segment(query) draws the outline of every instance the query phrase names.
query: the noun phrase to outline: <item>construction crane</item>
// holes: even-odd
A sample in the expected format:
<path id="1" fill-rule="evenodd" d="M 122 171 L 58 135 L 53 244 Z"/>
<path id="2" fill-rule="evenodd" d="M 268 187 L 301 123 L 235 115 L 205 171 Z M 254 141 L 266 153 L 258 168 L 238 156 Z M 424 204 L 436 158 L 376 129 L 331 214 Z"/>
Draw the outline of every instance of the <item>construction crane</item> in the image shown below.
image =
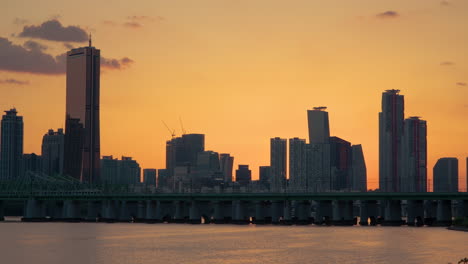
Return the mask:
<path id="1" fill-rule="evenodd" d="M 182 135 L 185 135 L 186 134 L 186 130 L 184 129 L 183 124 L 181 117 L 179 117 L 180 125 L 181 127 Z"/>
<path id="2" fill-rule="evenodd" d="M 171 136 L 172 139 L 176 137 L 175 130 L 171 130 L 168 126 L 164 121 L 162 121 L 165 126 L 168 130 L 170 132 Z"/>

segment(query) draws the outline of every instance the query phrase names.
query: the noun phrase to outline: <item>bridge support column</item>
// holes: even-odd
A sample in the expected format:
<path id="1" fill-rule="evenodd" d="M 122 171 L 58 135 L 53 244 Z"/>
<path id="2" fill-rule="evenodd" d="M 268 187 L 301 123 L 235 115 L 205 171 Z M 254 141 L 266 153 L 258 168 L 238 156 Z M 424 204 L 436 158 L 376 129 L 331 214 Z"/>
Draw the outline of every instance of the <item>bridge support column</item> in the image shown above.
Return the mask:
<path id="1" fill-rule="evenodd" d="M 452 215 L 451 200 L 438 200 L 437 203 L 437 210 L 436 225 L 439 226 L 450 226 L 452 223 Z"/>
<path id="2" fill-rule="evenodd" d="M 436 219 L 437 213 L 437 201 L 430 200 L 426 200 L 424 203 L 424 207 L 425 213 L 424 223 L 429 226 L 434 224 Z"/>
<path id="3" fill-rule="evenodd" d="M 63 220 L 64 206 L 64 202 L 62 201 L 50 201 L 49 206 L 49 210 L 50 221 L 61 221 Z"/>
<path id="4" fill-rule="evenodd" d="M 235 200 L 237 201 L 233 201 L 233 208 L 234 212 L 233 223 L 236 224 L 248 224 L 249 222 L 245 215 L 245 202 L 240 200 Z"/>
<path id="5" fill-rule="evenodd" d="M 98 201 L 88 201 L 87 204 L 86 216 L 83 219 L 83 221 L 88 222 L 96 222 L 99 217 L 100 211 L 100 210 L 102 207 L 101 203 Z"/>
<path id="6" fill-rule="evenodd" d="M 136 219 L 135 217 L 134 222 L 143 222 L 145 221 L 146 213 L 146 202 L 142 201 L 138 201 L 136 207 Z"/>
<path id="7" fill-rule="evenodd" d="M 130 213 L 129 207 L 127 201 L 119 201 L 118 204 L 118 214 L 117 221 L 122 222 L 132 222 L 132 217 Z"/>
<path id="8" fill-rule="evenodd" d="M 224 223 L 224 214 L 222 204 L 222 202 L 218 201 L 214 201 L 213 203 L 212 201 L 213 211 L 213 222 L 216 224 L 220 224 Z"/>
<path id="9" fill-rule="evenodd" d="M 22 219 L 20 220 L 27 222 L 41 222 L 46 221 L 46 216 L 45 211 L 44 202 L 39 200 L 34 199 L 30 199 L 26 201 L 26 203 Z"/>
<path id="10" fill-rule="evenodd" d="M 182 201 L 175 201 L 174 204 L 175 210 L 173 222 L 178 223 L 184 223 L 186 222 L 184 212 L 185 203 Z"/>
<path id="11" fill-rule="evenodd" d="M 377 201 L 373 200 L 361 200 L 360 203 L 360 219 L 359 224 L 362 226 L 372 225 L 376 225 L 377 223 L 377 218 L 379 214 L 379 207 Z"/>
<path id="12" fill-rule="evenodd" d="M 316 209 L 314 223 L 316 225 L 321 225 L 325 224 L 328 225 L 331 223 L 333 212 L 332 205 L 332 201 L 328 200 L 324 200 L 322 201 L 316 201 Z"/>
<path id="13" fill-rule="evenodd" d="M 118 210 L 117 212 L 118 206 L 117 201 L 110 200 L 106 200 L 102 202 L 102 216 L 99 220 L 99 221 L 104 222 L 115 222 L 117 219 Z"/>
<path id="14" fill-rule="evenodd" d="M 271 218 L 272 224 L 278 224 L 280 223 L 280 219 L 282 215 L 282 203 L 279 201 L 273 200 L 275 201 L 271 201 L 270 210 L 271 214 Z"/>
<path id="15" fill-rule="evenodd" d="M 286 225 L 290 225 L 292 224 L 291 211 L 291 201 L 287 200 L 286 199 L 283 203 L 283 218 L 281 222 L 281 224 Z"/>
<path id="16" fill-rule="evenodd" d="M 407 203 L 407 225 L 410 226 L 420 226 L 424 225 L 424 201 L 420 200 L 408 200 Z"/>
<path id="17" fill-rule="evenodd" d="M 353 225 L 355 224 L 353 220 L 353 201 L 341 200 L 337 200 L 333 201 L 333 211 L 332 224 L 335 225 Z"/>
<path id="18" fill-rule="evenodd" d="M 265 217 L 264 213 L 265 209 L 265 206 L 263 201 L 256 201 L 254 202 L 255 208 L 255 219 L 254 224 L 265 224 Z"/>
<path id="19" fill-rule="evenodd" d="M 201 221 L 200 206 L 199 202 L 195 201 L 191 201 L 189 215 L 189 222 L 192 224 L 201 224 Z"/>
<path id="20" fill-rule="evenodd" d="M 152 223 L 161 222 L 161 217 L 162 219 L 161 213 L 161 209 L 159 203 L 160 202 L 149 200 L 147 201 L 146 202 L 146 210 L 144 220 L 148 223 Z"/>
<path id="21" fill-rule="evenodd" d="M 0 221 L 4 221 L 4 201 L 0 201 Z"/>
<path id="22" fill-rule="evenodd" d="M 79 201 L 69 200 L 65 200 L 63 206 L 63 221 L 68 222 L 80 222 L 81 220 L 80 203 Z"/>
<path id="23" fill-rule="evenodd" d="M 468 200 L 457 200 L 456 211 L 455 209 L 456 213 L 455 214 L 456 218 L 463 218 L 468 217 Z"/>
<path id="24" fill-rule="evenodd" d="M 385 205 L 384 214 L 384 220 L 382 224 L 382 225 L 389 226 L 399 226 L 403 224 L 403 222 L 401 218 L 401 201 L 399 200 L 388 200 L 384 201 Z"/>

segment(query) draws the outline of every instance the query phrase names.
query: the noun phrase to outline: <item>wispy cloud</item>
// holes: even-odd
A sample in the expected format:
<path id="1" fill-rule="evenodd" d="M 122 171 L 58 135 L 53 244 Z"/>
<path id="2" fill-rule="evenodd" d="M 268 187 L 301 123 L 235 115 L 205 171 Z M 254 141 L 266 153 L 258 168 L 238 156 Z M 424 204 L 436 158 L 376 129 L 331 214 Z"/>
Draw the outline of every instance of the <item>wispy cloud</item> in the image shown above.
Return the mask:
<path id="1" fill-rule="evenodd" d="M 64 42 L 66 43 L 63 43 L 63 45 L 65 48 L 69 50 L 74 48 L 74 46 L 72 44 L 68 43 Z"/>
<path id="2" fill-rule="evenodd" d="M 451 4 L 448 0 L 444 0 L 439 3 L 443 6 L 450 6 Z"/>
<path id="3" fill-rule="evenodd" d="M 129 22 L 125 22 L 123 25 L 123 26 L 131 28 L 141 28 L 142 26 L 143 25 L 137 22 L 131 21 Z"/>
<path id="4" fill-rule="evenodd" d="M 4 84 L 21 85 L 29 85 L 29 81 L 24 81 L 11 78 L 7 78 L 9 79 L 0 79 L 0 84 Z"/>
<path id="5" fill-rule="evenodd" d="M 18 25 L 23 25 L 28 23 L 30 22 L 26 19 L 16 17 L 13 21 L 13 24 Z"/>
<path id="6" fill-rule="evenodd" d="M 455 65 L 455 63 L 451 61 L 444 61 L 439 64 L 442 66 L 451 66 Z"/>
<path id="7" fill-rule="evenodd" d="M 457 82 L 456 85 L 459 86 L 467 86 L 468 84 L 465 82 Z"/>
<path id="8" fill-rule="evenodd" d="M 22 45 L 26 48 L 30 50 L 46 50 L 49 48 L 45 45 L 44 45 L 32 40 L 28 40 Z"/>
<path id="9" fill-rule="evenodd" d="M 381 13 L 376 14 L 377 19 L 378 18 L 385 19 L 392 18 L 396 18 L 400 16 L 400 14 L 399 13 L 395 11 L 389 10 L 390 11 L 386 11 Z"/>
<path id="10" fill-rule="evenodd" d="M 103 68 L 114 69 L 124 69 L 128 67 L 135 62 L 131 59 L 127 57 L 125 57 L 121 59 L 111 59 L 101 58 L 101 65 Z"/>
<path id="11" fill-rule="evenodd" d="M 84 42 L 88 40 L 88 36 L 85 30 L 77 26 L 70 26 L 64 27 L 57 19 L 53 19 L 42 23 L 42 24 L 37 26 L 33 25 L 28 26 L 24 26 L 23 31 L 19 35 L 19 37 L 26 37 L 35 38 L 53 41 L 74 42 Z"/>

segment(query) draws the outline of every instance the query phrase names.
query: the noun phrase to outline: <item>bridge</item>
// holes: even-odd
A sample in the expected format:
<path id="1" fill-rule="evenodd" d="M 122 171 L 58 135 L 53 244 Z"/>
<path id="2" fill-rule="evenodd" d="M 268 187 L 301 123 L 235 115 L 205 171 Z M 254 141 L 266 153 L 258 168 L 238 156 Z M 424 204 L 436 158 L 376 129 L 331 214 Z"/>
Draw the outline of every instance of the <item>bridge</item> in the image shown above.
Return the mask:
<path id="1" fill-rule="evenodd" d="M 339 192 L 321 193 L 150 193 L 106 192 L 96 189 L 81 189 L 83 190 L 27 191 L 0 191 L 0 220 L 4 215 L 3 206 L 11 202 L 23 202 L 23 221 L 75 221 L 132 222 L 205 223 L 266 224 L 292 224 L 373 225 L 433 225 L 446 226 L 451 225 L 454 217 L 468 217 L 468 193 L 384 193 L 376 192 L 356 193 L 352 192 L 344 193 Z"/>

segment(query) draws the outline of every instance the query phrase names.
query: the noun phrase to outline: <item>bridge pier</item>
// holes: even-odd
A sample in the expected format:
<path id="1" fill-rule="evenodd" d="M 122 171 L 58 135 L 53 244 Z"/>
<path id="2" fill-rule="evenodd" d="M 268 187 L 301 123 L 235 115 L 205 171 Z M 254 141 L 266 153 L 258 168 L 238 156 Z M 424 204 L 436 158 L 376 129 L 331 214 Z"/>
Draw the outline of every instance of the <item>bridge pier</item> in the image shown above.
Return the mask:
<path id="1" fill-rule="evenodd" d="M 127 201 L 118 201 L 117 204 L 118 208 L 118 212 L 117 221 L 120 222 L 132 222 L 132 217 L 130 213 L 129 206 Z"/>
<path id="2" fill-rule="evenodd" d="M 44 201 L 34 199 L 30 199 L 26 201 L 25 209 L 21 220 L 25 222 L 41 222 L 46 221 L 46 217 L 45 210 Z"/>
<path id="3" fill-rule="evenodd" d="M 427 200 L 424 202 L 424 206 L 425 214 L 424 223 L 429 226 L 434 224 L 436 219 L 437 213 L 437 201 L 431 200 Z"/>
<path id="4" fill-rule="evenodd" d="M 455 212 L 455 216 L 458 218 L 463 218 L 468 217 L 468 200 L 457 200 L 457 203 Z"/>
<path id="5" fill-rule="evenodd" d="M 283 218 L 281 224 L 286 225 L 290 225 L 292 224 L 291 211 L 291 201 L 287 200 L 286 199 L 283 203 Z"/>
<path id="6" fill-rule="evenodd" d="M 191 201 L 190 205 L 189 214 L 189 223 L 194 224 L 201 224 L 201 222 L 200 205 L 197 201 Z"/>
<path id="7" fill-rule="evenodd" d="M 280 201 L 273 200 L 272 202 L 271 200 L 270 208 L 271 220 L 272 224 L 279 224 L 280 222 L 280 218 L 281 218 L 283 209 L 282 202 Z"/>
<path id="8" fill-rule="evenodd" d="M 80 203 L 79 201 L 71 200 L 66 200 L 64 201 L 63 210 L 63 218 L 62 220 L 66 222 L 79 222 L 81 221 L 80 208 Z"/>
<path id="9" fill-rule="evenodd" d="M 99 213 L 100 209 L 102 206 L 100 202 L 98 201 L 88 201 L 87 204 L 86 216 L 82 219 L 83 221 L 88 222 L 96 222 L 99 217 Z"/>
<path id="10" fill-rule="evenodd" d="M 182 201 L 175 201 L 174 204 L 175 211 L 174 216 L 172 221 L 175 223 L 185 223 L 186 221 L 184 211 L 185 203 Z M 191 206 L 190 209 L 188 210 L 191 210 Z M 188 219 L 191 220 L 191 219 L 192 218 Z M 190 215 L 190 212 L 189 213 Z"/>
<path id="11" fill-rule="evenodd" d="M 423 226 L 424 224 L 424 201 L 422 200 L 408 200 L 407 203 L 407 225 L 410 226 Z"/>
<path id="12" fill-rule="evenodd" d="M 253 222 L 255 224 L 265 224 L 265 213 L 264 215 L 265 209 L 265 205 L 264 201 L 256 201 L 254 202 L 255 208 L 255 218 Z"/>
<path id="13" fill-rule="evenodd" d="M 4 201 L 1 201 L 0 199 L 0 221 L 4 221 Z"/>
<path id="14" fill-rule="evenodd" d="M 314 223 L 316 225 L 322 225 L 324 224 L 329 225 L 331 222 L 333 213 L 332 202 L 333 201 L 327 200 L 320 200 L 322 201 L 317 201 L 316 208 Z"/>
<path id="15" fill-rule="evenodd" d="M 101 217 L 102 216 L 99 220 L 101 222 L 115 222 L 117 218 L 117 212 L 118 214 L 117 208 L 118 210 L 118 204 L 115 204 L 118 202 L 111 200 L 106 200 L 102 202 L 102 207 L 101 211 L 102 213 Z"/>
<path id="16" fill-rule="evenodd" d="M 335 225 L 344 225 L 348 226 L 350 225 L 354 225 L 353 208 L 353 201 L 343 200 L 337 200 L 333 201 L 333 211 L 332 224 Z"/>
<path id="17" fill-rule="evenodd" d="M 220 201 L 214 201 L 213 203 L 212 201 L 213 211 L 213 220 L 212 218 L 213 223 L 218 224 L 224 223 L 224 215 L 222 205 Z"/>
<path id="18" fill-rule="evenodd" d="M 250 220 L 246 218 L 246 206 L 247 206 L 246 202 L 240 200 L 236 200 L 234 201 L 233 202 L 233 208 L 234 212 L 233 221 L 234 224 L 249 224 Z"/>
<path id="19" fill-rule="evenodd" d="M 136 205 L 136 215 L 134 221 L 135 222 L 143 222 L 145 221 L 146 213 L 146 203 L 143 201 L 138 201 Z"/>
<path id="20" fill-rule="evenodd" d="M 382 225 L 387 226 L 399 226 L 403 224 L 403 222 L 401 218 L 401 201 L 399 200 L 385 200 L 384 219 Z"/>
<path id="21" fill-rule="evenodd" d="M 50 218 L 49 219 L 54 222 L 57 221 L 61 221 L 63 220 L 64 206 L 64 201 L 50 201 L 48 204 L 48 214 Z"/>
<path id="22" fill-rule="evenodd" d="M 147 202 L 146 200 L 145 212 L 144 221 L 148 223 L 153 223 L 160 222 L 162 221 L 161 210 L 159 202 L 150 200 L 148 200 Z"/>
<path id="23" fill-rule="evenodd" d="M 450 226 L 452 223 L 452 215 L 451 200 L 438 200 L 437 203 L 437 210 L 436 225 L 439 226 Z"/>

